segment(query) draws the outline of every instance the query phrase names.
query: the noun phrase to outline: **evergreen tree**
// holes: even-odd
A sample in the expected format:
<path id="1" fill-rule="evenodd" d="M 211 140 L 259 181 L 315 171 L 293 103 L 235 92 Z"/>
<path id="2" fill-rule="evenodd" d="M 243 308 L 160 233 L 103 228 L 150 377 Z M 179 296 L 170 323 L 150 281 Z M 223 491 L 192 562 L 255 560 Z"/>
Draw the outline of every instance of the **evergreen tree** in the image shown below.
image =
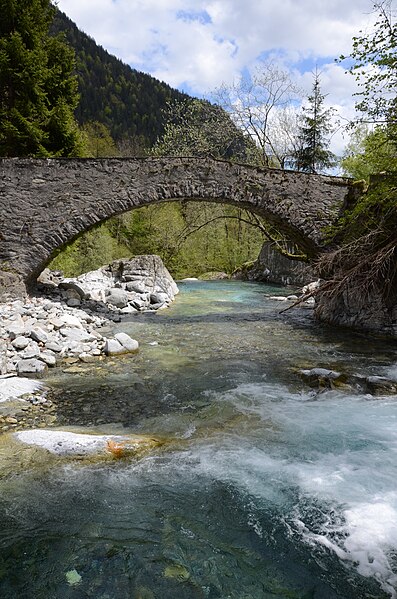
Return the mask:
<path id="1" fill-rule="evenodd" d="M 110 54 L 87 35 L 79 30 L 75 24 L 63 13 L 57 9 L 50 31 L 54 35 L 62 33 L 70 46 L 76 51 L 76 72 L 81 98 L 74 114 L 80 125 L 93 121 L 103 123 L 108 129 L 114 141 L 124 155 L 142 155 L 147 147 L 151 146 L 164 131 L 163 110 L 168 102 L 189 99 L 187 95 L 154 78 L 147 74 L 137 71 Z"/>
<path id="2" fill-rule="evenodd" d="M 308 106 L 303 108 L 303 113 L 298 133 L 298 148 L 294 155 L 295 163 L 297 170 L 312 173 L 316 173 L 326 168 L 333 167 L 336 163 L 334 154 L 328 149 L 329 145 L 329 141 L 328 137 L 332 130 L 331 121 L 333 110 L 324 108 L 324 100 L 325 96 L 321 93 L 320 86 L 320 79 L 317 70 L 314 76 L 314 81 L 312 93 L 308 98 Z"/>
<path id="3" fill-rule="evenodd" d="M 71 73 L 74 67 L 74 52 L 58 37 L 49 37 L 48 32 L 55 10 L 49 0 L 0 0 L 0 156 L 71 156 L 80 154 L 82 143 L 79 131 L 74 119 L 73 112 L 78 103 L 77 80 Z"/>

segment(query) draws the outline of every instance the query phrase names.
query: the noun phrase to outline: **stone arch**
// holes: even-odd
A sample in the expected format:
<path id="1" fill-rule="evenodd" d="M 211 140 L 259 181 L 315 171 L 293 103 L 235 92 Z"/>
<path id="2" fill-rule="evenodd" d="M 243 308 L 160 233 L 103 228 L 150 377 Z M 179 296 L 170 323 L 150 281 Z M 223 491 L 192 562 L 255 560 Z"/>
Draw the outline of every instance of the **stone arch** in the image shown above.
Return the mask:
<path id="1" fill-rule="evenodd" d="M 264 169 L 207 158 L 169 158 L 52 159 L 0 159 L 2 177 L 0 189 L 0 271 L 11 273 L 26 285 L 31 286 L 40 272 L 50 260 L 56 249 L 66 244 L 83 232 L 113 216 L 150 204 L 175 200 L 208 201 L 226 203 L 251 210 L 275 225 L 313 257 L 324 247 L 324 229 L 335 221 L 353 188 L 349 179 L 273 169 Z"/>

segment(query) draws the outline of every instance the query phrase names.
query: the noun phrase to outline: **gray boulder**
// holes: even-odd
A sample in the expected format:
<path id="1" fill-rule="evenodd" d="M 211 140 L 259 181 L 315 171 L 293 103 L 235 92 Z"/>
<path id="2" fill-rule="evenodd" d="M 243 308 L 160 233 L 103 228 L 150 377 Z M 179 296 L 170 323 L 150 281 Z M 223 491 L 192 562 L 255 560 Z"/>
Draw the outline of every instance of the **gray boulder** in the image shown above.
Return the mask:
<path id="1" fill-rule="evenodd" d="M 170 301 L 169 295 L 163 292 L 156 292 L 150 294 L 150 303 L 153 304 L 159 304 L 161 305 L 169 301 Z"/>
<path id="2" fill-rule="evenodd" d="M 110 356 L 113 355 L 117 355 L 125 353 L 129 353 L 127 351 L 120 342 L 115 339 L 106 339 L 104 351 L 106 355 Z"/>
<path id="3" fill-rule="evenodd" d="M 54 341 L 50 341 L 45 344 L 45 348 L 50 351 L 58 353 L 62 351 L 62 347 L 58 342 Z"/>
<path id="4" fill-rule="evenodd" d="M 65 328 L 60 329 L 60 333 L 65 339 L 67 343 L 72 342 L 84 343 L 88 343 L 92 341 L 95 341 L 97 337 L 93 334 L 83 329 L 73 328 L 69 328 L 65 327 Z"/>
<path id="5" fill-rule="evenodd" d="M 126 350 L 130 352 L 134 352 L 138 350 L 139 346 L 139 344 L 137 340 L 131 338 L 128 334 L 121 332 L 116 334 L 115 333 L 115 338 Z"/>
<path id="6" fill-rule="evenodd" d="M 113 287 L 110 290 L 106 298 L 106 302 L 115 306 L 119 308 L 125 308 L 128 304 L 128 295 L 125 290 Z"/>
<path id="7" fill-rule="evenodd" d="M 19 336 L 14 339 L 11 343 L 14 348 L 18 350 L 22 350 L 26 348 L 29 345 L 30 339 L 24 336 Z"/>
<path id="8" fill-rule="evenodd" d="M 41 352 L 39 356 L 38 355 L 38 359 L 42 361 L 49 366 L 55 366 L 57 361 L 55 355 L 49 352 Z"/>
<path id="9" fill-rule="evenodd" d="M 35 359 L 26 359 L 20 360 L 17 364 L 17 371 L 19 375 L 36 375 L 43 374 L 47 368 L 47 365 L 42 361 Z"/>
<path id="10" fill-rule="evenodd" d="M 127 290 L 127 291 L 132 292 L 139 293 L 144 293 L 147 291 L 146 287 L 143 282 L 139 281 L 141 280 L 137 280 L 135 281 L 128 281 L 125 286 Z"/>
<path id="11" fill-rule="evenodd" d="M 40 327 L 36 327 L 31 330 L 30 337 L 36 342 L 45 344 L 48 340 L 48 333 L 41 328 Z"/>

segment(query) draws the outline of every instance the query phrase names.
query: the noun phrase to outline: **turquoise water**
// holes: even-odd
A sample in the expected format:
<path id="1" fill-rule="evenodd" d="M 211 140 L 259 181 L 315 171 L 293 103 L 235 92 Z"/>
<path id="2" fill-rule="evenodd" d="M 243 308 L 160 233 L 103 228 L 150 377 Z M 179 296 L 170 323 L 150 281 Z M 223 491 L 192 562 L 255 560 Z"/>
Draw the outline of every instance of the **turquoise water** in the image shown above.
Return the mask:
<path id="1" fill-rule="evenodd" d="M 81 367 L 80 375 L 55 370 L 48 380 L 59 392 L 57 411 L 59 423 L 80 431 L 149 433 L 165 440 L 165 446 L 140 459 L 91 464 L 70 461 L 47 469 L 32 467 L 0 481 L 0 598 L 188 599 L 192 598 L 253 599 L 281 598 L 348 599 L 396 597 L 397 582 L 397 397 L 377 398 L 340 391 L 313 392 L 301 382 L 297 369 L 321 366 L 362 374 L 381 374 L 394 371 L 397 360 L 395 344 L 343 331 L 338 332 L 313 324 L 307 310 L 279 314 L 280 304 L 266 299 L 263 294 L 276 291 L 263 285 L 225 282 L 181 284 L 181 292 L 171 309 L 152 315 L 141 315 L 113 326 L 112 330 L 124 330 L 140 341 L 140 354 Z"/>

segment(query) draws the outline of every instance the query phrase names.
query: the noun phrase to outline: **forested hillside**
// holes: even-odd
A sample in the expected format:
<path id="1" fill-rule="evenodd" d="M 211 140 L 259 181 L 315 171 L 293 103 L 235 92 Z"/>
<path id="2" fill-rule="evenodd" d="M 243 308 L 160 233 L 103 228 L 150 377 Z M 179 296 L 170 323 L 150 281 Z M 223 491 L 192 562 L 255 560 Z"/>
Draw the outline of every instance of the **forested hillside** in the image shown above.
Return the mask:
<path id="1" fill-rule="evenodd" d="M 106 125 L 115 141 L 138 138 L 147 145 L 151 146 L 163 132 L 162 110 L 168 101 L 185 100 L 188 96 L 149 75 L 133 69 L 114 56 L 111 55 L 86 34 L 79 30 L 75 24 L 63 13 L 57 10 L 51 29 L 52 34 L 64 32 L 66 40 L 75 50 L 76 58 L 76 71 L 79 85 L 80 101 L 75 113 L 79 123 L 83 124 L 89 121 L 97 121 Z"/>

